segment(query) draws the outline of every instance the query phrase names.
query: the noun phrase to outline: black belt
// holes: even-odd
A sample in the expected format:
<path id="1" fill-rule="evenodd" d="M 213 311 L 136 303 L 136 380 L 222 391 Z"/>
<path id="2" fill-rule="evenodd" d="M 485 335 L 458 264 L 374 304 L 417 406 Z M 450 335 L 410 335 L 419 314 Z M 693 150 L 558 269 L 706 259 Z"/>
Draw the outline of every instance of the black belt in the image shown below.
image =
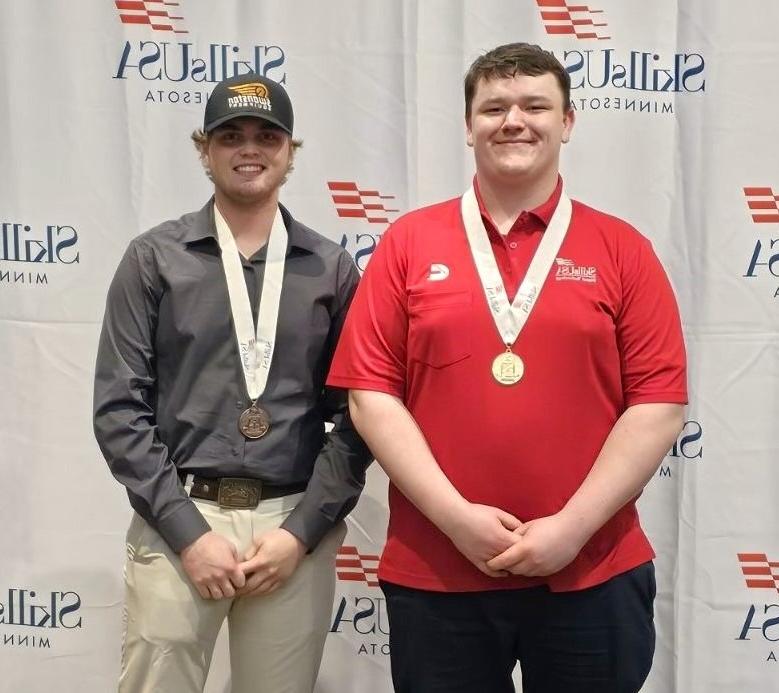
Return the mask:
<path id="1" fill-rule="evenodd" d="M 231 477 L 221 477 L 211 478 L 194 476 L 189 493 L 190 497 L 217 502 L 221 508 L 242 509 L 255 509 L 260 501 L 300 493 L 306 490 L 307 482 L 300 482 L 295 484 L 279 485 L 267 484 L 258 479 Z M 187 475 L 181 474 L 183 481 Z"/>

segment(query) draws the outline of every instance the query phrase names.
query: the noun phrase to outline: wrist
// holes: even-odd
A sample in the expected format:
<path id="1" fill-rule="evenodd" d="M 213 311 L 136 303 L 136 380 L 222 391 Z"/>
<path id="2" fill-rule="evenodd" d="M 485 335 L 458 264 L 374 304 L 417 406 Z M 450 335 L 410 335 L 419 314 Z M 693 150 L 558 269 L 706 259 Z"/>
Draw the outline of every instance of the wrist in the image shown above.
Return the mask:
<path id="1" fill-rule="evenodd" d="M 582 513 L 577 512 L 568 506 L 557 512 L 557 518 L 562 522 L 565 533 L 580 547 L 584 546 L 589 540 L 598 528 L 592 526 L 591 518 Z"/>
<path id="2" fill-rule="evenodd" d="M 207 535 L 214 530 L 210 530 L 201 534 L 196 538 L 192 541 L 179 552 L 180 557 L 184 558 L 189 554 L 199 545 L 203 543 L 204 539 Z"/>
<path id="3" fill-rule="evenodd" d="M 427 516 L 439 530 L 448 536 L 454 532 L 464 520 L 470 503 L 453 489 L 453 493 L 450 494 L 442 500 L 439 499 L 431 508 Z"/>
<path id="4" fill-rule="evenodd" d="M 308 546 L 295 534 L 288 529 L 281 527 L 279 529 L 290 537 L 300 555 L 304 555 L 308 550 Z"/>

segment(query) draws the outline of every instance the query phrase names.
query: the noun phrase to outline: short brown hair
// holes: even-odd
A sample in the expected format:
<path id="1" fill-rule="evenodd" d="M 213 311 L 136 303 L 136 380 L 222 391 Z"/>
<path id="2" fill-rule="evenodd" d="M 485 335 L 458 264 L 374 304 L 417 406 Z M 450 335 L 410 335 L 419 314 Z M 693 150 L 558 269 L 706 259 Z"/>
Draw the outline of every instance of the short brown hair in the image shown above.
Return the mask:
<path id="1" fill-rule="evenodd" d="M 508 78 L 520 75 L 537 76 L 549 73 L 554 74 L 563 94 L 563 109 L 566 114 L 571 107 L 570 98 L 570 77 L 564 67 L 552 53 L 543 49 L 537 45 L 525 43 L 512 43 L 499 46 L 478 57 L 472 64 L 464 77 L 465 111 L 466 119 L 470 118 L 472 101 L 479 81 L 500 78 Z"/>
<path id="2" fill-rule="evenodd" d="M 201 128 L 197 128 L 191 133 L 190 137 L 197 151 L 201 161 L 205 169 L 207 175 L 211 180 L 211 175 L 209 170 L 205 164 L 205 154 L 209 139 L 213 133 L 207 133 Z M 293 164 L 296 151 L 303 146 L 303 140 L 299 139 L 291 138 L 291 151 L 292 155 L 289 167 L 282 183 L 286 182 L 289 174 L 294 168 Z"/>

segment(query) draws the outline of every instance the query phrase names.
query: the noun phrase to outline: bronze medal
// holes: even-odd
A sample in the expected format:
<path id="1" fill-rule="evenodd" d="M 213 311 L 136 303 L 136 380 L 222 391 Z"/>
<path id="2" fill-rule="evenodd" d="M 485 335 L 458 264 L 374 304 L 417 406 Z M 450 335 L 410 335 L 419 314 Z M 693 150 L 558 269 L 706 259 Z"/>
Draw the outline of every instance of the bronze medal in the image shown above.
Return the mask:
<path id="1" fill-rule="evenodd" d="M 492 373 L 495 380 L 502 385 L 510 386 L 516 384 L 522 379 L 524 372 L 524 365 L 521 358 L 509 350 L 507 350 L 496 357 L 492 363 Z"/>
<path id="2" fill-rule="evenodd" d="M 270 428 L 271 423 L 269 414 L 263 409 L 255 404 L 253 404 L 241 413 L 238 423 L 238 427 L 241 433 L 248 439 L 258 439 L 266 435 Z"/>

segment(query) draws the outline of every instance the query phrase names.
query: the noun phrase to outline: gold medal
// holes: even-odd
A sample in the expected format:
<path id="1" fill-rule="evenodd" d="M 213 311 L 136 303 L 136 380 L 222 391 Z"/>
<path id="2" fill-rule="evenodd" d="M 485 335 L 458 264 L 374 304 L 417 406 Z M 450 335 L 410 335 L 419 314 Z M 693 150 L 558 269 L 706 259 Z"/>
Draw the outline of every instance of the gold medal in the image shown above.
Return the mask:
<path id="1" fill-rule="evenodd" d="M 495 380 L 502 385 L 510 386 L 518 383 L 524 375 L 524 365 L 522 359 L 508 349 L 496 357 L 492 363 L 492 373 Z"/>
<path id="2" fill-rule="evenodd" d="M 258 439 L 264 436 L 270 430 L 270 416 L 265 410 L 253 403 L 250 407 L 242 412 L 239 418 L 238 427 L 241 433 L 248 439 Z"/>

